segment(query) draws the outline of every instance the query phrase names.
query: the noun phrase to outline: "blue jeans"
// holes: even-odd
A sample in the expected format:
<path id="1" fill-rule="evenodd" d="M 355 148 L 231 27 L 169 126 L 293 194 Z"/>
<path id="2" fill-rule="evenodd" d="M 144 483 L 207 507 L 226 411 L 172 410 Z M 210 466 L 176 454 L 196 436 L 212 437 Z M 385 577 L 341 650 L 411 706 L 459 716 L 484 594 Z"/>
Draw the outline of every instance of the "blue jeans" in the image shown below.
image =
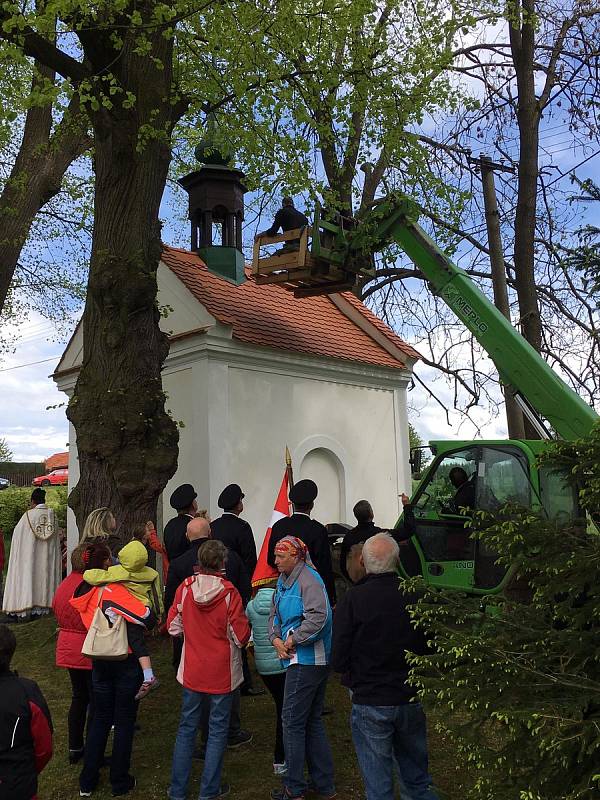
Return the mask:
<path id="1" fill-rule="evenodd" d="M 94 708 L 94 714 L 85 744 L 84 763 L 80 776 L 80 788 L 84 791 L 93 791 L 98 783 L 100 767 L 102 766 L 106 744 L 111 727 L 114 723 L 113 745 L 110 768 L 110 781 L 114 792 L 124 791 L 129 788 L 131 781 L 129 771 L 137 707 L 135 696 L 143 679 L 137 659 L 130 655 L 125 661 L 109 661 L 93 660 L 92 685 Z"/>
<path id="2" fill-rule="evenodd" d="M 395 757 L 406 791 L 412 800 L 437 800 L 437 796 L 431 787 L 432 780 L 429 771 L 425 713 L 419 703 L 410 703 L 396 706 L 375 706 L 354 704 L 352 708 L 352 735 L 367 794 L 367 800 L 394 800 L 394 787 L 393 774 Z"/>
<path id="3" fill-rule="evenodd" d="M 329 670 L 328 666 L 294 665 L 287 668 L 282 713 L 283 734 L 286 762 L 288 770 L 283 782 L 292 797 L 302 796 L 308 787 L 303 773 L 305 760 L 312 783 L 319 794 L 328 795 L 335 793 L 333 763 L 330 747 L 322 720 L 322 713 Z"/>
<path id="4" fill-rule="evenodd" d="M 171 782 L 169 793 L 170 800 L 185 800 L 190 775 L 197 732 L 200 724 L 203 704 L 207 699 L 210 705 L 209 724 L 209 731 L 199 796 L 200 800 L 208 800 L 219 796 L 221 785 L 221 774 L 225 751 L 227 747 L 228 731 L 233 693 L 215 695 L 197 692 L 184 688 L 183 693 L 181 716 L 174 749 Z"/>

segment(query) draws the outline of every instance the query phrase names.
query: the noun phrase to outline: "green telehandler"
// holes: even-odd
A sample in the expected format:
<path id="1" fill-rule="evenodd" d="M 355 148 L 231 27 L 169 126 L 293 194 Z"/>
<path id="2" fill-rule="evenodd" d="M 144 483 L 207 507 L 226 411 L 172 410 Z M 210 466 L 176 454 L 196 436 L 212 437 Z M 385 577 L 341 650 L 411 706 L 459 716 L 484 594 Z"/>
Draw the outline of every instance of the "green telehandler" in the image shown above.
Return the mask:
<path id="1" fill-rule="evenodd" d="M 444 300 L 492 359 L 504 384 L 542 439 L 522 440 L 431 441 L 432 457 L 411 500 L 416 520 L 416 533 L 401 551 L 401 567 L 406 576 L 421 574 L 429 585 L 483 595 L 502 592 L 511 578 L 510 572 L 495 565 L 496 555 L 471 535 L 470 520 L 464 509 L 493 511 L 508 502 L 536 510 L 566 524 L 581 516 L 576 491 L 564 477 L 536 462 L 552 438 L 573 440 L 587 435 L 598 420 L 598 415 L 563 381 L 476 286 L 465 271 L 456 266 L 418 224 L 419 205 L 403 195 L 394 194 L 379 202 L 358 221 L 327 215 L 317 206 L 311 230 L 301 229 L 256 241 L 253 266 L 256 283 L 280 283 L 300 297 L 352 288 L 361 275 L 372 275 L 372 254 L 395 241 L 423 273 L 432 292 Z M 299 241 L 298 250 L 283 250 L 267 258 L 260 258 L 261 246 L 287 240 Z"/>

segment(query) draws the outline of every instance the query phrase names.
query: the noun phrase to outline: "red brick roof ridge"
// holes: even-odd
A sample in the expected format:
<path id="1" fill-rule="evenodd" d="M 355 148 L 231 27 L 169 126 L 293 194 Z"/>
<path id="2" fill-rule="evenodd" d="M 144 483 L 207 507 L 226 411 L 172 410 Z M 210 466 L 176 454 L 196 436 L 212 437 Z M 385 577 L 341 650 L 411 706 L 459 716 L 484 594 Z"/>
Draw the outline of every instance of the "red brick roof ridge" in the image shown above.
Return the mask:
<path id="1" fill-rule="evenodd" d="M 239 287 L 211 273 L 196 253 L 163 244 L 163 261 L 218 321 L 232 326 L 234 338 L 253 344 L 307 354 L 333 357 L 399 369 L 406 368 L 404 362 L 385 348 L 372 336 L 335 305 L 327 295 L 296 300 L 284 287 L 273 285 L 258 287 L 252 280 Z M 351 294 L 345 293 L 340 295 L 400 351 L 412 358 L 419 358 L 418 354 Z"/>

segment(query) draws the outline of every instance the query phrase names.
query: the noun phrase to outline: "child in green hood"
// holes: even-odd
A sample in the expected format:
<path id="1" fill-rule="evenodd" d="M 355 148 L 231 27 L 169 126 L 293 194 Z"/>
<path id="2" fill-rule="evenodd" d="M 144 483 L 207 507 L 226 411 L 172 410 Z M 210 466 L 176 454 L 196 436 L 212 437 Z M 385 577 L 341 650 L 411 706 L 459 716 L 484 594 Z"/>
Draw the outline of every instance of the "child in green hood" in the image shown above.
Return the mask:
<path id="1" fill-rule="evenodd" d="M 142 541 L 146 532 L 145 525 L 139 525 L 134 530 L 133 539 L 118 552 L 119 563 L 106 569 L 93 569 L 84 571 L 83 580 L 94 586 L 116 583 L 121 583 L 139 600 L 153 609 L 159 618 L 163 611 L 158 572 L 147 566 L 148 552 Z M 137 658 L 143 671 L 144 679 L 135 700 L 141 699 L 160 685 L 160 681 L 154 674 L 145 639 L 143 626 L 129 626 L 129 644 L 133 653 Z"/>

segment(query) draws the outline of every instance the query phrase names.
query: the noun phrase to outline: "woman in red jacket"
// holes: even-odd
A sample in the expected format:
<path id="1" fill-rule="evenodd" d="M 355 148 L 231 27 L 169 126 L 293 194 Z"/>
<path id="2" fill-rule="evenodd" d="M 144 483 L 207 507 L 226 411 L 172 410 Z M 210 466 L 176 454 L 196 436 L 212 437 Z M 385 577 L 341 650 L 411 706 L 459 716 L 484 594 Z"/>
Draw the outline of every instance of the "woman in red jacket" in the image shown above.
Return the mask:
<path id="1" fill-rule="evenodd" d="M 59 630 L 56 649 L 56 666 L 68 669 L 72 690 L 72 696 L 68 717 L 69 763 L 74 765 L 84 756 L 84 731 L 87 717 L 89 726 L 93 714 L 92 693 L 92 661 L 80 654 L 87 631 L 78 612 L 69 602 L 83 579 L 83 572 L 87 568 L 83 561 L 81 547 L 77 547 L 71 554 L 72 571 L 57 588 L 52 604 L 53 611 L 57 621 Z"/>

